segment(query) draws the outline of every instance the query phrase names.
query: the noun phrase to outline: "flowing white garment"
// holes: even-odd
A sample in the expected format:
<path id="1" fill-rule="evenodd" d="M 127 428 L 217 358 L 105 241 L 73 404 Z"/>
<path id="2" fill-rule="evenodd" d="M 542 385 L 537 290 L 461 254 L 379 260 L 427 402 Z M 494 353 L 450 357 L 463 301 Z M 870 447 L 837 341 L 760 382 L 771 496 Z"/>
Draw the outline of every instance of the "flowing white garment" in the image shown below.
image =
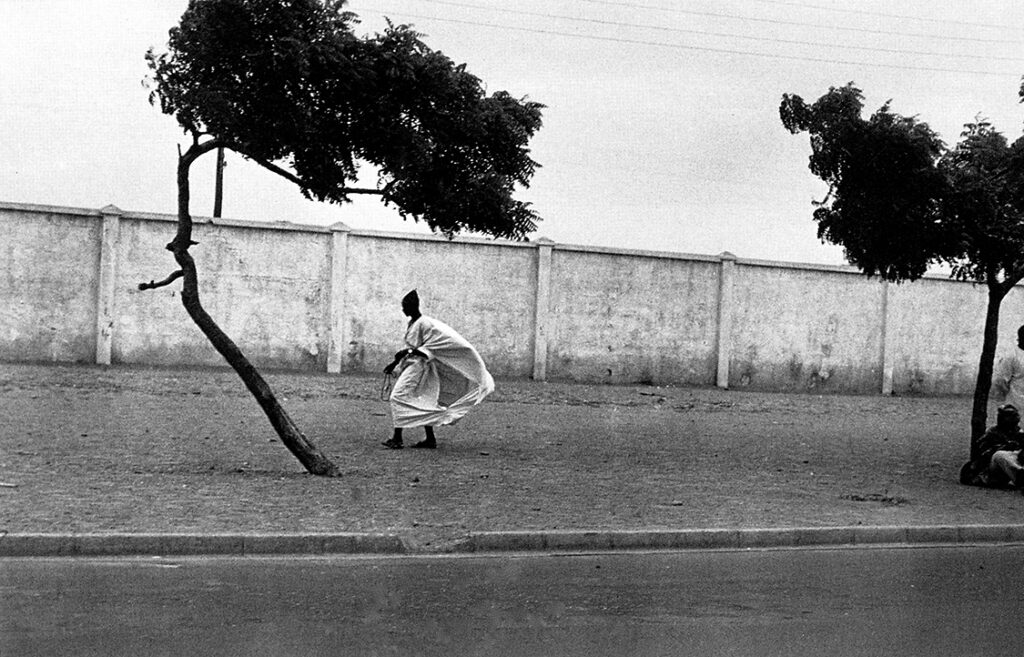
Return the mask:
<path id="1" fill-rule="evenodd" d="M 467 340 L 441 321 L 423 315 L 409 324 L 405 338 L 406 345 L 423 353 L 426 357 L 408 356 L 401 362 L 399 374 L 390 396 L 393 423 L 396 428 L 404 428 L 453 424 L 494 390 L 494 382 L 477 351 Z"/>

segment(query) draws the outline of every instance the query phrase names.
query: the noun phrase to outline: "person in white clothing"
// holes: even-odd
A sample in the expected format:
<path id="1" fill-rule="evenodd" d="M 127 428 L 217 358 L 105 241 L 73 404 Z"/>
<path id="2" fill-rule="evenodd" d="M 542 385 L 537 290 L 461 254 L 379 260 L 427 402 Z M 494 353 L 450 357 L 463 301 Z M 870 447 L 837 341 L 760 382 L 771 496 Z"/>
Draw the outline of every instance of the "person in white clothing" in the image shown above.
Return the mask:
<path id="1" fill-rule="evenodd" d="M 403 445 L 402 429 L 423 426 L 426 433 L 426 438 L 411 447 L 434 449 L 437 445 L 433 427 L 455 423 L 494 390 L 494 381 L 475 348 L 452 328 L 440 321 L 420 314 L 418 293 L 413 289 L 402 300 L 403 313 L 410 318 L 405 337 L 406 348 L 396 353 L 395 358 L 384 370 L 386 374 L 399 372 L 389 398 L 394 428 L 393 436 L 381 444 L 392 449 L 401 449 Z"/>
<path id="2" fill-rule="evenodd" d="M 996 366 L 992 382 L 992 389 L 999 402 L 1010 404 L 1019 409 L 1024 409 L 1024 325 L 1018 329 L 1017 338 L 1017 348 L 1012 355 L 1002 358 Z"/>

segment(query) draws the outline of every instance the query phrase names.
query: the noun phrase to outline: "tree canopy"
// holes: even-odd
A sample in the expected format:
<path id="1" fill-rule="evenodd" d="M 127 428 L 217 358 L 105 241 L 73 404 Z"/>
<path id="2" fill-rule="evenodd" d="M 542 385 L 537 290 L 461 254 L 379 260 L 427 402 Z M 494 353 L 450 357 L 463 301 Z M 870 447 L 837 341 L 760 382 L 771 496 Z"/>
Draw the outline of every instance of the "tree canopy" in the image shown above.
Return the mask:
<path id="1" fill-rule="evenodd" d="M 424 221 L 434 230 L 450 236 L 465 230 L 521 240 L 534 230 L 539 218 L 529 205 L 512 198 L 517 184 L 526 187 L 539 165 L 531 159 L 527 143 L 541 126 L 541 104 L 500 92 L 487 95 L 480 80 L 442 53 L 429 48 L 409 26 L 389 23 L 383 34 L 361 37 L 354 33 L 357 17 L 344 9 L 345 0 L 191 0 L 178 26 L 171 29 L 167 52 L 147 54 L 154 84 L 151 99 L 197 139 L 205 136 L 293 181 L 309 199 L 343 203 L 353 194 L 377 193 L 404 216 Z M 376 188 L 355 188 L 361 162 L 371 165 L 379 173 Z"/>
<path id="2" fill-rule="evenodd" d="M 949 255 L 943 232 L 936 229 L 945 182 L 936 165 L 944 144 L 927 124 L 893 114 L 886 104 L 867 119 L 862 118 L 863 97 L 859 89 L 849 85 L 834 89 L 809 106 L 799 96 L 784 94 L 780 112 L 783 123 L 791 133 L 810 132 L 812 150 L 809 163 L 810 171 L 830 185 L 828 196 L 815 207 L 813 216 L 818 225 L 818 238 L 843 247 L 847 259 L 867 273 L 893 280 L 915 279 L 924 274 L 929 265 Z"/>
<path id="3" fill-rule="evenodd" d="M 891 112 L 888 102 L 867 119 L 862 118 L 863 94 L 851 83 L 833 88 L 811 105 L 797 95 L 784 94 L 779 111 L 783 125 L 794 134 L 809 132 L 812 151 L 808 168 L 830 186 L 827 197 L 817 204 L 813 214 L 820 239 L 842 246 L 849 261 L 867 274 L 898 282 L 919 279 L 933 264 L 948 264 L 953 278 L 987 285 L 988 301 L 971 425 L 973 455 L 976 439 L 984 432 L 998 331 L 999 310 L 1002 299 L 1024 276 L 1024 136 L 1011 144 L 983 118 L 966 124 L 957 144 L 950 149 L 926 123 Z"/>
<path id="4" fill-rule="evenodd" d="M 1011 144 L 985 120 L 966 124 L 957 147 L 940 160 L 939 167 L 948 182 L 948 189 L 943 206 L 943 221 L 952 241 L 953 258 L 949 258 L 955 278 L 980 282 L 997 279 L 1007 291 L 1024 276 L 1024 136 Z"/>
<path id="5" fill-rule="evenodd" d="M 829 185 L 828 196 L 813 210 L 820 239 L 842 246 L 848 260 L 864 272 L 898 282 L 920 278 L 932 264 L 949 264 L 956 279 L 984 282 L 1018 279 L 1024 268 L 1024 158 L 1024 138 L 1009 146 L 1004 136 L 982 119 L 966 124 L 957 144 L 950 149 L 925 122 L 893 113 L 888 102 L 865 120 L 862 91 L 852 84 L 833 88 L 811 105 L 796 95 L 784 94 L 779 113 L 785 127 L 794 134 L 809 132 L 812 151 L 809 170 Z"/>

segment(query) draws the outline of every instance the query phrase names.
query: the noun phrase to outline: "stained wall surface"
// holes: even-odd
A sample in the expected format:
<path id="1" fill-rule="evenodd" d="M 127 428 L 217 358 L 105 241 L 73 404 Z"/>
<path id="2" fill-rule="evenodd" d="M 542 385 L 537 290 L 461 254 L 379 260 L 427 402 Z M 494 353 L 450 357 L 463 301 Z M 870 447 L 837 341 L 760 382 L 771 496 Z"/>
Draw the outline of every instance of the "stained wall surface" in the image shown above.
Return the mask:
<path id="1" fill-rule="evenodd" d="M 96 354 L 98 275 L 101 222 L 97 211 L 70 212 L 44 207 L 27 209 L 16 207 L 0 211 L 4 237 L 0 242 L 0 343 L 0 359 L 19 361 L 93 362 Z"/>
<path id="2" fill-rule="evenodd" d="M 200 295 L 204 308 L 257 366 L 314 371 L 325 369 L 327 354 L 327 318 L 324 312 L 328 301 L 329 233 L 214 224 L 203 222 L 195 225 L 193 253 L 199 275 Z M 149 218 L 125 218 L 121 220 L 118 276 L 115 297 L 116 336 L 112 349 L 113 362 L 168 365 L 222 365 L 223 361 L 185 312 L 179 295 L 180 283 L 154 290 L 138 291 L 137 283 L 161 279 L 176 268 L 173 258 L 164 247 L 174 236 L 175 223 Z"/>
<path id="3" fill-rule="evenodd" d="M 885 287 L 879 281 L 846 272 L 742 264 L 737 266 L 733 330 L 731 336 L 730 387 L 762 390 L 871 392 L 879 390 L 881 384 Z"/>
<path id="4" fill-rule="evenodd" d="M 927 279 L 890 288 L 890 333 L 894 352 L 894 392 L 934 394 L 973 394 L 983 342 L 983 331 L 988 301 L 986 287 L 937 279 Z M 1024 321 L 1024 294 L 1019 286 L 1006 296 L 1001 305 L 997 359 L 1016 351 L 1017 329 Z"/>
<path id="5" fill-rule="evenodd" d="M 713 384 L 717 358 L 716 354 L 719 265 L 712 261 L 695 261 L 651 256 L 555 249 L 553 253 L 551 295 L 552 331 L 547 354 L 548 372 L 553 378 L 614 383 L 635 382 L 681 384 Z"/>

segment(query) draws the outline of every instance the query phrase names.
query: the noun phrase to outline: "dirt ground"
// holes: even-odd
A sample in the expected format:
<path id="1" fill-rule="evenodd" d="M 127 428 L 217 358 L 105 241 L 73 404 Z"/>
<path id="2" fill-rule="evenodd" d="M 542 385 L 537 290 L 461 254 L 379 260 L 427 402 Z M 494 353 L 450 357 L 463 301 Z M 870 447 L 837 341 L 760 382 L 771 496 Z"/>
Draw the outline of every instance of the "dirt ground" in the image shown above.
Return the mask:
<path id="1" fill-rule="evenodd" d="M 379 400 L 378 377 L 265 373 L 286 408 L 308 437 L 339 465 L 344 476 L 329 479 L 309 475 L 284 447 L 237 377 L 230 371 L 0 364 L 0 532 L 396 532 L 427 550 L 475 531 L 530 529 L 648 529 L 1019 523 L 1024 511 L 1024 497 L 1013 492 L 963 487 L 955 479 L 967 452 L 970 398 L 796 395 L 649 386 L 595 386 L 499 380 L 497 391 L 458 425 L 438 429 L 439 449 L 388 451 L 378 444 L 391 433 L 387 404 Z"/>

